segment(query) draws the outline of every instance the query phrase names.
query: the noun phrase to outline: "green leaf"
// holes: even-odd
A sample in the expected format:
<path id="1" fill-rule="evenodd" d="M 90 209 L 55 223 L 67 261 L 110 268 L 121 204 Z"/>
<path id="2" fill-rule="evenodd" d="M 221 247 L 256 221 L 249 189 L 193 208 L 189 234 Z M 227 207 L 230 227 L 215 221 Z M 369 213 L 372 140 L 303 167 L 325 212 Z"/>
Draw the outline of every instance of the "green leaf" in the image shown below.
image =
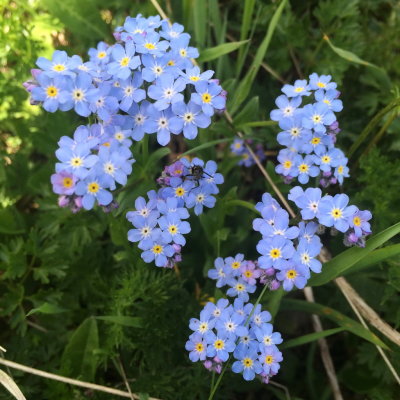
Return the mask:
<path id="1" fill-rule="evenodd" d="M 218 58 L 224 55 L 232 52 L 236 50 L 249 41 L 247 40 L 243 40 L 245 41 L 240 41 L 234 42 L 224 43 L 214 47 L 203 50 L 202 50 L 200 55 L 198 59 L 196 59 L 200 62 L 207 62 Z"/>
<path id="2" fill-rule="evenodd" d="M 272 38 L 274 32 L 281 16 L 283 10 L 287 3 L 287 0 L 282 0 L 274 14 L 270 22 L 265 36 L 263 41 L 259 47 L 257 51 L 254 59 L 249 69 L 247 74 L 244 79 L 240 82 L 239 86 L 235 92 L 230 108 L 231 113 L 234 114 L 239 108 L 243 102 L 247 97 L 250 91 L 252 84 L 263 61 L 267 51 Z"/>
<path id="3" fill-rule="evenodd" d="M 143 326 L 142 323 L 142 319 L 138 317 L 122 316 L 117 316 L 97 316 L 95 317 L 96 319 L 125 326 L 130 327 L 136 328 L 140 328 Z"/>
<path id="4" fill-rule="evenodd" d="M 236 127 L 240 127 L 241 125 L 246 124 L 257 119 L 257 118 L 259 111 L 259 98 L 260 97 L 256 96 L 246 103 L 246 104 L 242 109 L 235 117 L 233 121 L 233 125 Z"/>
<path id="5" fill-rule="evenodd" d="M 345 328 L 341 327 L 337 328 L 331 329 L 320 331 L 322 332 L 316 332 L 309 334 L 307 334 L 297 338 L 285 341 L 283 344 L 279 345 L 279 349 L 286 349 L 298 346 L 312 342 L 317 340 L 337 333 L 346 330 Z"/>
<path id="6" fill-rule="evenodd" d="M 237 199 L 233 199 L 235 200 L 230 200 L 225 203 L 226 208 L 227 207 L 234 206 L 238 206 L 246 208 L 258 214 L 259 214 L 258 210 L 255 208 L 254 204 L 251 203 L 243 200 Z"/>
<path id="7" fill-rule="evenodd" d="M 36 313 L 49 314 L 58 314 L 63 313 L 68 311 L 70 311 L 66 309 L 50 303 L 45 302 L 41 305 L 29 311 L 26 315 L 27 317 L 31 315 Z"/>
<path id="8" fill-rule="evenodd" d="M 139 393 L 138 396 L 139 394 L 139 399 L 137 400 L 148 400 L 149 398 L 149 394 L 145 393 Z"/>
<path id="9" fill-rule="evenodd" d="M 366 66 L 376 68 L 380 68 L 374 64 L 371 63 L 364 60 L 363 60 L 355 54 L 349 51 L 342 49 L 338 47 L 334 46 L 329 37 L 325 35 L 324 39 L 329 45 L 335 53 L 339 55 L 342 58 L 350 62 Z"/>
<path id="10" fill-rule="evenodd" d="M 189 154 L 195 153 L 201 150 L 203 150 L 207 148 L 215 146 L 216 144 L 233 141 L 236 138 L 234 137 L 230 138 L 220 139 L 208 142 L 200 145 L 188 150 L 185 152 L 179 155 L 179 158 L 181 158 Z"/>
<path id="11" fill-rule="evenodd" d="M 274 318 L 279 310 L 280 305 L 283 298 L 286 294 L 287 292 L 283 291 L 282 287 L 277 290 L 273 291 L 271 291 L 268 298 L 266 302 L 266 308 L 270 313 L 272 317 L 273 318 Z"/>
<path id="12" fill-rule="evenodd" d="M 260 127 L 271 126 L 275 126 L 277 123 L 274 121 L 252 121 L 250 122 L 246 122 L 244 125 L 248 127 Z"/>
<path id="13" fill-rule="evenodd" d="M 311 303 L 303 300 L 283 299 L 281 305 L 281 309 L 293 311 L 303 311 L 309 313 L 318 315 L 329 319 L 341 327 L 350 332 L 368 341 L 385 349 L 388 349 L 387 345 L 383 342 L 373 333 L 365 328 L 359 323 L 339 312 L 333 309 L 317 303 Z"/>
<path id="14" fill-rule="evenodd" d="M 341 275 L 352 266 L 366 257 L 374 250 L 378 247 L 382 245 L 400 232 L 400 222 L 377 234 L 367 241 L 365 248 L 355 247 L 349 248 L 323 265 L 322 273 L 313 276 L 308 283 L 309 286 L 319 286 L 329 282 L 330 281 Z"/>
<path id="15" fill-rule="evenodd" d="M 145 165 L 144 170 L 144 171 L 148 171 L 146 170 L 155 163 L 162 159 L 164 157 L 170 154 L 171 150 L 167 147 L 162 147 L 153 152 L 148 159 Z"/>
<path id="16" fill-rule="evenodd" d="M 199 47 L 204 47 L 206 30 L 207 24 L 207 12 L 208 10 L 206 2 L 203 0 L 193 0 L 192 3 L 193 18 L 194 24 L 195 39 L 196 43 Z"/>
<path id="17" fill-rule="evenodd" d="M 84 380 L 93 381 L 98 364 L 98 359 L 96 352 L 99 348 L 99 342 L 98 329 L 96 319 L 92 318 L 88 318 L 78 327 L 72 335 L 64 351 L 61 361 L 61 370 L 63 374 L 67 374 L 74 377 L 78 377 Z"/>
<path id="18" fill-rule="evenodd" d="M 254 9 L 255 4 L 256 0 L 245 0 L 244 4 L 244 8 L 241 27 L 240 34 L 240 38 L 243 42 L 247 36 L 249 32 L 252 21 L 252 17 Z"/>
<path id="19" fill-rule="evenodd" d="M 15 208 L 11 206 L 0 210 L 0 234 L 19 234 L 24 233 L 25 229 L 24 228 L 24 222 L 21 214 L 17 212 Z"/>
<path id="20" fill-rule="evenodd" d="M 396 244 L 394 245 L 388 246 L 374 251 L 369 254 L 369 256 L 364 258 L 360 261 L 355 264 L 346 271 L 343 275 L 360 271 L 369 267 L 396 256 L 400 255 L 400 244 Z"/>

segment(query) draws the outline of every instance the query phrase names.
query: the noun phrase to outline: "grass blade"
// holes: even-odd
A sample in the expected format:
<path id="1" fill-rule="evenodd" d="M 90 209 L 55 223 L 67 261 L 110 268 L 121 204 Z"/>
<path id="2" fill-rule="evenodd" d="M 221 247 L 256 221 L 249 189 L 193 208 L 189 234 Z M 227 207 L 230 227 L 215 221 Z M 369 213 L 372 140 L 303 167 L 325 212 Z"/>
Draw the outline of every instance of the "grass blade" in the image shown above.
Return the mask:
<path id="1" fill-rule="evenodd" d="M 234 42 L 224 43 L 214 47 L 206 49 L 202 51 L 200 56 L 198 59 L 199 62 L 205 62 L 213 60 L 218 58 L 224 55 L 232 52 L 236 50 L 249 41 L 245 40 L 244 41 L 240 41 Z"/>
<path id="2" fill-rule="evenodd" d="M 0 383 L 18 400 L 26 400 L 26 399 L 21 391 L 12 378 L 7 374 L 4 371 L 0 370 Z"/>

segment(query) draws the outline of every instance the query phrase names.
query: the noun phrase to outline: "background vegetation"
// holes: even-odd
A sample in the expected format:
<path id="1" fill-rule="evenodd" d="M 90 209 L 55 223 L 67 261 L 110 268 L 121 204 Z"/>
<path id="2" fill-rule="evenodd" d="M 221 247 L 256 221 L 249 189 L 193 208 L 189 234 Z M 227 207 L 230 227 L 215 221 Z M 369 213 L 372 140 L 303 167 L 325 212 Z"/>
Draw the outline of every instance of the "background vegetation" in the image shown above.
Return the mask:
<path id="1" fill-rule="evenodd" d="M 240 199 L 255 203 L 263 192 L 271 190 L 256 168 L 242 169 L 224 143 L 196 152 L 203 159 L 219 159 L 219 168 L 226 178 L 216 208 L 191 221 L 192 229 L 178 272 L 160 270 L 141 261 L 137 247 L 127 241 L 128 224 L 124 216 L 136 197 L 157 186 L 155 181 L 169 157 L 152 141 L 149 158 L 135 149 L 136 164 L 128 185 L 119 195 L 120 208 L 108 215 L 99 210 L 74 214 L 58 207 L 49 180 L 54 167 L 57 140 L 63 135 L 70 135 L 82 121 L 71 112 L 50 114 L 29 104 L 23 85 L 38 56 L 50 56 L 55 48 L 82 56 L 100 40 L 112 41 L 112 31 L 128 16 L 157 14 L 150 1 L 105 0 L 0 0 L 0 344 L 7 349 L 7 359 L 37 368 L 125 390 L 121 370 L 122 364 L 134 392 L 165 399 L 206 399 L 211 375 L 200 365 L 193 365 L 183 347 L 189 332 L 187 319 L 198 314 L 202 301 L 221 295 L 205 277 L 216 256 L 229 256 L 241 252 L 254 259 L 257 236 L 249 229 L 254 214 L 230 201 Z M 275 126 L 268 123 L 271 108 L 283 82 L 290 82 L 313 72 L 331 74 L 339 86 L 345 107 L 340 116 L 339 146 L 350 156 L 350 177 L 342 188 L 361 209 L 371 208 L 375 233 L 399 221 L 400 139 L 398 114 L 400 73 L 400 54 L 398 50 L 400 7 L 396 0 L 326 0 L 288 1 L 275 27 L 270 21 L 281 2 L 264 0 L 168 0 L 160 3 L 173 20 L 183 24 L 205 60 L 201 67 L 213 69 L 229 93 L 228 108 L 233 115 L 233 126 L 221 116 L 193 142 L 183 144 L 189 148 L 221 138 L 231 138 L 239 130 L 265 144 L 270 152 L 278 150 Z M 373 344 L 346 330 L 327 338 L 345 399 L 395 399 L 398 387 Z M 400 327 L 400 267 L 396 257 L 381 262 L 347 269 L 347 279 L 367 302 L 394 328 Z M 284 350 L 284 362 L 276 381 L 287 387 L 292 399 L 319 400 L 333 398 L 315 341 Z M 274 323 L 286 341 L 313 332 L 310 309 L 299 291 L 284 297 L 271 295 L 262 301 L 276 316 Z M 111 396 L 84 390 L 14 371 L 12 375 L 28 399 L 107 399 Z M 218 393 L 218 399 L 285 399 L 283 390 L 256 382 L 246 383 L 237 375 L 228 373 Z M 356 321 L 356 317 L 333 282 L 315 288 L 316 301 Z M 247 40 L 237 51 L 212 59 L 206 49 L 225 42 Z M 389 348 L 389 357 L 395 368 L 400 369 L 400 349 L 376 332 Z M 344 250 L 339 238 L 326 238 L 333 256 Z M 340 318 L 322 318 L 325 329 L 341 326 Z M 265 54 L 259 52 L 270 32 L 274 34 Z M 373 116 L 386 107 L 386 111 L 365 131 Z M 171 144 L 170 160 L 182 143 Z M 274 171 L 273 155 L 267 161 L 267 170 Z M 12 398 L 0 387 L 0 399 Z M 290 189 L 275 178 L 283 193 Z M 392 240 L 394 256 L 399 246 Z"/>

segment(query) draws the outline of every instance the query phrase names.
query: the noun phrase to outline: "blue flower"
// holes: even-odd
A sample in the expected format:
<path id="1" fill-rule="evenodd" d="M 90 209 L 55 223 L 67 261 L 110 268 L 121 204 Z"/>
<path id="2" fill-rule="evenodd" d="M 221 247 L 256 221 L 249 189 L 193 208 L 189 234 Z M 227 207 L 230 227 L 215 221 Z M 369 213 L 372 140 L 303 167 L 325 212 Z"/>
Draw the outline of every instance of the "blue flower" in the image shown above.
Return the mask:
<path id="1" fill-rule="evenodd" d="M 171 245 L 167 244 L 160 237 L 150 245 L 146 247 L 142 246 L 144 251 L 141 255 L 142 259 L 147 263 L 154 261 L 157 267 L 168 267 L 168 257 L 172 257 L 174 255 L 175 251 Z"/>
<path id="2" fill-rule="evenodd" d="M 295 150 L 300 151 L 304 142 L 311 140 L 311 130 L 307 129 L 302 126 L 302 118 L 300 114 L 291 118 L 282 118 L 279 122 L 279 127 L 285 131 L 278 133 L 277 140 L 279 144 L 289 147 L 293 147 Z"/>
<path id="3" fill-rule="evenodd" d="M 331 80 L 331 76 L 329 75 L 324 75 L 318 76 L 318 74 L 314 73 L 313 73 L 309 76 L 310 81 L 309 85 L 312 90 L 317 90 L 322 89 L 327 90 L 336 89 L 336 85 L 337 86 L 335 82 L 330 82 Z"/>
<path id="4" fill-rule="evenodd" d="M 39 57 L 36 63 L 45 73 L 48 76 L 52 78 L 64 75 L 74 77 L 75 73 L 73 72 L 74 68 L 78 65 L 79 61 L 79 56 L 68 57 L 67 53 L 64 51 L 55 50 L 52 56 L 52 60 L 49 60 L 43 57 Z"/>
<path id="5" fill-rule="evenodd" d="M 308 84 L 307 80 L 296 80 L 294 84 L 294 85 L 285 84 L 282 89 L 282 91 L 287 97 L 308 96 L 311 94 Z"/>
<path id="6" fill-rule="evenodd" d="M 228 360 L 229 356 L 229 353 L 234 352 L 235 344 L 234 340 L 228 337 L 210 332 L 206 337 L 206 341 L 208 344 L 207 349 L 207 353 L 206 353 L 208 357 L 217 357 L 224 362 Z"/>
<path id="7" fill-rule="evenodd" d="M 189 358 L 192 362 L 196 362 L 200 360 L 202 361 L 206 359 L 206 356 L 207 344 L 204 339 L 202 335 L 197 332 L 189 336 L 189 341 L 187 341 L 185 345 L 185 349 L 189 351 Z"/>
<path id="8" fill-rule="evenodd" d="M 46 111 L 51 112 L 55 112 L 61 105 L 67 101 L 66 82 L 67 82 L 65 77 L 59 76 L 52 78 L 41 72 L 36 78 L 40 86 L 34 87 L 31 93 L 33 100 L 43 102 L 43 107 Z"/>
<path id="9" fill-rule="evenodd" d="M 216 200 L 211 194 L 210 188 L 204 187 L 198 187 L 193 189 L 187 197 L 185 203 L 188 208 L 194 208 L 194 214 L 199 215 L 203 213 L 203 207 L 214 208 Z"/>
<path id="10" fill-rule="evenodd" d="M 128 240 L 132 242 L 139 242 L 138 247 L 142 249 L 147 249 L 151 247 L 155 241 L 160 237 L 161 231 L 159 228 L 156 228 L 158 221 L 157 216 L 154 214 L 146 218 L 142 216 L 138 215 L 134 215 L 129 218 L 130 221 L 136 229 L 132 229 L 128 231 Z"/>
<path id="11" fill-rule="evenodd" d="M 271 321 L 272 317 L 270 313 L 267 311 L 261 311 L 261 306 L 259 303 L 255 308 L 253 314 L 251 318 L 251 322 L 257 327 L 261 326 L 267 322 Z"/>
<path id="12" fill-rule="evenodd" d="M 134 40 L 136 47 L 136 52 L 143 54 L 150 54 L 154 56 L 159 57 L 163 55 L 169 46 L 168 42 L 164 40 L 160 41 L 160 35 L 155 32 L 148 32 L 145 36 L 141 35 L 135 35 Z"/>
<path id="13" fill-rule="evenodd" d="M 108 191 L 104 189 L 104 186 L 101 180 L 95 174 L 91 174 L 77 184 L 75 192 L 78 196 L 83 196 L 82 200 L 82 204 L 85 209 L 88 210 L 92 209 L 96 199 L 98 204 L 104 206 L 110 204 L 113 198 L 112 194 Z"/>
<path id="14" fill-rule="evenodd" d="M 185 221 L 181 221 L 177 214 L 173 213 L 166 216 L 161 217 L 158 222 L 160 227 L 162 230 L 162 238 L 167 244 L 172 242 L 184 246 L 186 241 L 183 235 L 189 233 L 191 229 L 189 223 Z"/>
<path id="15" fill-rule="evenodd" d="M 315 161 L 315 156 L 311 155 L 308 155 L 303 158 L 301 155 L 297 155 L 294 160 L 296 167 L 297 168 L 293 169 L 291 175 L 295 177 L 297 176 L 300 183 L 304 184 L 308 183 L 310 177 L 316 177 L 319 173 L 319 168 L 314 165 Z"/>
<path id="16" fill-rule="evenodd" d="M 94 48 L 90 48 L 88 52 L 89 58 L 90 56 L 90 61 L 91 61 L 98 64 L 107 64 L 109 60 L 109 56 L 112 48 L 107 44 L 104 42 L 99 42 L 96 49 Z"/>
<path id="17" fill-rule="evenodd" d="M 274 237 L 261 240 L 257 245 L 257 250 L 262 256 L 258 260 L 260 268 L 265 269 L 272 267 L 277 268 L 284 264 L 284 260 L 289 258 L 293 255 L 294 251 L 293 245 L 291 241 L 280 236 L 274 236 Z"/>
<path id="18" fill-rule="evenodd" d="M 138 215 L 147 218 L 154 216 L 157 218 L 160 216 L 159 211 L 156 209 L 157 201 L 156 199 L 150 199 L 147 203 L 146 200 L 142 197 L 138 197 L 135 201 L 135 211 L 128 212 L 126 216 L 128 220 L 132 222 L 134 217 Z"/>
<path id="19" fill-rule="evenodd" d="M 274 346 L 282 343 L 282 338 L 280 333 L 278 332 L 273 332 L 273 328 L 272 324 L 267 323 L 263 323 L 260 327 L 256 327 L 254 330 L 254 333 L 257 339 L 260 343 L 260 350 L 262 351 L 266 347 Z"/>
<path id="20" fill-rule="evenodd" d="M 288 149 L 284 149 L 279 151 L 279 153 L 277 158 L 279 162 L 280 163 L 276 166 L 275 171 L 279 174 L 285 176 L 291 176 L 296 173 L 295 172 L 295 166 L 296 168 L 295 161 L 296 153 Z"/>
<path id="21" fill-rule="evenodd" d="M 318 236 L 314 236 L 313 240 L 309 241 L 305 239 L 300 239 L 299 243 L 297 247 L 296 252 L 293 257 L 293 261 L 306 267 L 310 269 L 316 273 L 320 273 L 322 266 L 320 261 L 316 258 L 320 253 L 322 246 L 321 242 Z"/>
<path id="22" fill-rule="evenodd" d="M 167 145 L 170 141 L 171 130 L 170 125 L 170 120 L 174 115 L 169 107 L 168 109 L 162 111 L 158 111 L 155 107 L 151 107 L 148 112 L 150 117 L 149 126 L 148 130 L 152 133 L 157 132 L 157 142 L 163 146 Z"/>
<path id="23" fill-rule="evenodd" d="M 194 66 L 190 68 L 188 68 L 184 71 L 186 72 L 180 71 L 180 75 L 184 78 L 186 83 L 189 84 L 195 84 L 200 81 L 209 81 L 212 77 L 214 73 L 214 71 L 210 70 L 208 70 L 202 73 L 201 74 L 200 69 L 198 66 Z"/>
<path id="24" fill-rule="evenodd" d="M 333 163 L 334 165 L 337 160 L 341 158 L 341 152 L 339 149 L 333 148 L 327 151 L 325 149 L 321 148 L 322 149 L 316 149 L 315 153 L 319 157 L 315 157 L 314 162 L 320 167 L 321 171 L 326 172 L 330 172 L 331 170 L 331 166 Z"/>
<path id="25" fill-rule="evenodd" d="M 162 29 L 160 32 L 160 36 L 168 40 L 174 40 L 178 38 L 183 35 L 187 36 L 188 34 L 187 33 L 183 33 L 184 27 L 183 25 L 176 23 L 171 24 L 167 21 L 164 20 L 162 23 Z"/>
<path id="26" fill-rule="evenodd" d="M 321 90 L 317 90 L 315 93 L 315 99 L 319 102 L 321 102 L 327 105 L 329 109 L 335 112 L 339 112 L 342 111 L 343 107 L 342 101 L 337 99 L 340 93 L 336 90 L 332 89 L 327 91 Z"/>
<path id="27" fill-rule="evenodd" d="M 179 219 L 185 219 L 189 217 L 189 213 L 187 209 L 184 207 L 178 207 L 178 202 L 177 198 L 173 197 L 169 197 L 164 200 L 165 199 L 159 199 L 157 202 L 157 208 L 160 213 L 164 215 L 174 215 L 176 214 Z"/>
<path id="28" fill-rule="evenodd" d="M 318 214 L 319 210 L 319 206 L 321 199 L 322 193 L 321 189 L 317 188 L 307 188 L 304 192 L 295 199 L 295 203 L 301 210 L 301 215 L 304 220 L 309 220 L 315 218 Z"/>
<path id="29" fill-rule="evenodd" d="M 132 116 L 133 123 L 132 132 L 132 137 L 135 141 L 139 141 L 143 139 L 145 133 L 150 133 L 151 127 L 151 123 L 149 117 L 150 117 L 149 112 L 150 103 L 149 104 L 146 100 L 139 105 L 137 105 L 134 102 L 128 113 Z"/>
<path id="30" fill-rule="evenodd" d="M 237 336 L 242 336 L 247 335 L 248 329 L 243 325 L 244 317 L 237 313 L 229 309 L 225 309 L 220 317 L 217 321 L 215 326 L 219 335 L 225 336 L 235 340 Z"/>
<path id="31" fill-rule="evenodd" d="M 162 189 L 162 196 L 165 198 L 171 197 L 175 197 L 176 198 L 178 202 L 178 206 L 181 207 L 184 205 L 186 200 L 190 194 L 194 186 L 194 183 L 188 180 L 186 180 L 179 185 L 175 187 L 168 187 L 164 189 Z"/>
<path id="32" fill-rule="evenodd" d="M 270 114 L 270 118 L 274 121 L 280 121 L 282 118 L 294 116 L 297 109 L 301 103 L 301 97 L 296 97 L 289 100 L 287 96 L 283 95 L 278 96 L 275 102 L 278 107 L 278 110 L 272 110 Z"/>
<path id="33" fill-rule="evenodd" d="M 298 287 L 296 288 L 303 289 L 306 285 L 307 281 L 310 276 L 308 268 L 300 264 L 295 264 L 292 262 L 285 261 L 279 265 L 280 271 L 276 274 L 277 279 L 283 283 L 283 288 L 285 291 L 289 291 L 293 289 L 293 286 Z"/>
<path id="34" fill-rule="evenodd" d="M 216 321 L 220 318 L 223 312 L 226 308 L 230 306 L 228 300 L 224 298 L 222 298 L 218 300 L 216 304 L 209 302 L 205 305 L 204 310 L 207 310 L 212 316 L 215 320 Z"/>
<path id="35" fill-rule="evenodd" d="M 73 108 L 78 115 L 85 117 L 89 116 L 91 113 L 89 106 L 89 98 L 97 93 L 98 89 L 95 89 L 92 83 L 92 77 L 88 74 L 83 72 L 78 74 L 76 78 L 67 82 L 67 101 L 60 107 L 63 111 Z"/>
<path id="36" fill-rule="evenodd" d="M 206 307 L 201 311 L 199 319 L 193 318 L 190 319 L 189 324 L 189 328 L 195 332 L 197 332 L 204 336 L 208 336 L 206 335 L 214 328 L 216 320 L 212 317 L 212 311 L 210 307 Z"/>
<path id="37" fill-rule="evenodd" d="M 175 79 L 172 75 L 168 74 L 163 74 L 156 80 L 155 84 L 151 85 L 148 90 L 148 96 L 156 101 L 153 106 L 159 110 L 163 110 L 167 109 L 170 105 L 178 102 L 182 102 L 184 98 L 181 92 L 185 89 L 186 85 L 182 78 Z"/>
<path id="38" fill-rule="evenodd" d="M 326 132 L 326 127 L 332 124 L 337 119 L 333 113 L 326 104 L 322 103 L 316 103 L 314 104 L 308 104 L 303 108 L 302 121 L 304 127 L 309 129 L 313 129 L 317 132 L 324 133 Z"/>
<path id="39" fill-rule="evenodd" d="M 196 58 L 200 55 L 196 48 L 187 46 L 189 45 L 190 36 L 182 35 L 178 38 L 170 42 L 172 52 L 179 56 L 179 66 L 183 69 L 190 68 L 192 65 L 190 58 Z"/>
<path id="40" fill-rule="evenodd" d="M 107 70 L 114 78 L 118 78 L 124 80 L 128 78 L 131 74 L 131 70 L 135 70 L 140 65 L 141 61 L 139 56 L 135 56 L 135 45 L 131 42 L 127 42 L 124 47 L 119 44 L 113 46 L 111 54 L 114 61 L 108 64 L 108 68 Z"/>
<path id="41" fill-rule="evenodd" d="M 146 98 L 146 92 L 142 89 L 140 89 L 143 83 L 142 75 L 138 70 L 134 74 L 132 79 L 128 79 L 120 82 L 118 94 L 118 100 L 120 100 L 119 108 L 123 111 L 128 112 L 131 107 L 133 102 L 138 103 Z"/>
<path id="42" fill-rule="evenodd" d="M 361 211 L 357 209 L 357 210 L 352 216 L 349 221 L 349 226 L 353 228 L 356 236 L 359 237 L 370 234 L 371 230 L 370 225 L 368 221 L 372 218 L 372 216 L 371 212 L 367 210 L 363 211 Z"/>
<path id="43" fill-rule="evenodd" d="M 209 278 L 217 281 L 216 283 L 216 287 L 219 288 L 225 286 L 230 278 L 231 278 L 230 274 L 225 271 L 225 263 L 223 259 L 224 258 L 219 257 L 215 259 L 214 263 L 215 269 L 210 269 L 208 272 L 208 276 Z"/>
<path id="44" fill-rule="evenodd" d="M 260 356 L 259 359 L 262 364 L 262 368 L 264 373 L 270 375 L 275 375 L 278 371 L 280 367 L 279 363 L 283 360 L 282 353 L 274 346 L 269 346 L 271 347 L 266 347 Z"/>
<path id="45" fill-rule="evenodd" d="M 99 86 L 99 87 L 96 91 L 92 91 L 87 97 L 90 103 L 89 107 L 92 112 L 97 114 L 100 119 L 106 122 L 110 121 L 111 117 L 118 109 L 119 104 L 116 98 L 112 96 L 109 96 L 111 86 L 104 84 Z"/>
<path id="46" fill-rule="evenodd" d="M 348 195 L 342 194 L 338 194 L 333 197 L 328 195 L 322 198 L 319 206 L 319 210 L 318 221 L 322 224 L 328 227 L 334 226 L 338 231 L 342 232 L 346 232 L 349 228 L 349 219 L 354 215 L 357 210 L 356 206 L 347 206 L 349 199 Z"/>
<path id="47" fill-rule="evenodd" d="M 248 301 L 249 297 L 248 293 L 254 293 L 256 289 L 256 285 L 251 285 L 247 282 L 240 278 L 238 279 L 232 278 L 227 281 L 227 283 L 230 287 L 227 291 L 227 295 L 231 297 L 238 297 L 238 298 L 243 300 L 244 301 Z"/>
<path id="48" fill-rule="evenodd" d="M 226 268 L 225 269 L 227 274 L 232 277 L 233 276 L 240 276 L 241 274 L 240 268 L 242 267 L 244 261 L 244 255 L 240 253 L 233 257 L 229 257 L 225 258 L 225 264 Z"/>
<path id="49" fill-rule="evenodd" d="M 195 84 L 196 93 L 192 93 L 191 97 L 191 101 L 201 106 L 203 111 L 205 115 L 210 116 L 214 115 L 214 109 L 221 110 L 225 108 L 226 100 L 223 96 L 219 96 L 222 90 L 222 87 L 214 83 L 209 83 L 205 81 L 200 81 Z"/>
<path id="50" fill-rule="evenodd" d="M 276 235 L 282 236 L 283 238 L 290 239 L 294 239 L 298 237 L 299 231 L 298 227 L 293 226 L 289 228 L 289 215 L 286 210 L 281 209 L 274 212 L 273 223 L 271 224 L 269 223 L 263 224 L 260 230 L 263 236 L 268 237 L 272 237 Z"/>
<path id="51" fill-rule="evenodd" d="M 241 353 L 237 358 L 241 361 L 235 361 L 232 366 L 232 371 L 236 373 L 243 373 L 243 378 L 247 381 L 253 380 L 255 378 L 255 374 L 259 374 L 262 370 L 262 366 L 258 359 L 257 349 L 252 346 L 250 346 L 248 350 Z"/>

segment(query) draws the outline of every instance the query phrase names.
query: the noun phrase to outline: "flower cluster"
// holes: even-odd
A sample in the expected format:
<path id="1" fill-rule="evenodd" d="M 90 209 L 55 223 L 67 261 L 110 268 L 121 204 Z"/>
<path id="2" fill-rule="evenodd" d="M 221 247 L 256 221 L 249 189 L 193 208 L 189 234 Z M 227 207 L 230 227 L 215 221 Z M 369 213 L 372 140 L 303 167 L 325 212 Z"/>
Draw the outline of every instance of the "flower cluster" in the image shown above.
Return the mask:
<path id="1" fill-rule="evenodd" d="M 240 166 L 250 167 L 255 164 L 255 162 L 248 149 L 246 148 L 245 143 L 251 146 L 253 141 L 250 139 L 235 139 L 230 148 L 233 154 L 241 157 L 238 163 L 239 167 Z M 260 143 L 255 145 L 254 152 L 260 161 L 264 161 L 266 158 L 264 146 Z"/>
<path id="2" fill-rule="evenodd" d="M 270 270 L 263 269 L 258 266 L 258 261 L 244 260 L 244 254 L 238 254 L 234 257 L 228 257 L 224 259 L 219 256 L 214 262 L 215 269 L 210 269 L 207 276 L 211 279 L 216 280 L 216 287 L 220 288 L 224 286 L 228 286 L 227 295 L 231 297 L 237 297 L 244 301 L 249 301 L 249 294 L 254 293 L 258 283 L 263 285 L 268 284 L 271 290 L 279 288 L 280 284 L 275 280 L 271 279 L 272 274 Z"/>
<path id="3" fill-rule="evenodd" d="M 81 208 L 92 209 L 96 201 L 100 206 L 107 206 L 106 211 L 114 206 L 117 206 L 110 191 L 115 190 L 117 184 L 126 185 L 128 175 L 132 173 L 132 165 L 135 161 L 129 148 L 131 141 L 127 138 L 127 132 L 123 130 L 105 129 L 100 123 L 87 126 L 82 125 L 77 128 L 72 138 L 63 135 L 58 143 L 59 147 L 55 154 L 60 162 L 56 164 L 56 173 L 51 176 L 54 192 L 60 195 L 58 204 L 62 207 L 70 207 L 74 213 Z"/>
<path id="4" fill-rule="evenodd" d="M 331 81 L 331 75 L 319 75 L 312 73 L 308 80 L 298 80 L 292 85 L 285 84 L 282 89 L 283 94 L 276 99 L 276 104 L 279 108 L 272 111 L 270 116 L 272 120 L 277 121 L 282 130 L 277 137 L 278 143 L 287 147 L 280 151 L 278 157 L 279 163 L 276 168 L 276 172 L 283 176 L 287 184 L 296 177 L 301 184 L 306 184 L 311 177 L 316 177 L 321 174 L 320 184 L 325 187 L 338 182 L 342 185 L 344 177 L 349 177 L 347 163 L 347 159 L 342 151 L 335 147 L 336 135 L 341 131 L 334 112 L 340 112 L 343 107 L 341 100 L 339 100 L 340 92 L 336 90 L 337 84 Z M 307 101 L 312 96 L 309 104 L 302 104 Z"/>
<path id="5" fill-rule="evenodd" d="M 308 188 L 304 191 L 301 187 L 298 186 L 291 189 L 289 199 L 293 201 L 300 210 L 302 219 L 306 221 L 317 220 L 319 224 L 329 228 L 333 228 L 345 234 L 345 245 L 357 245 L 363 247 L 365 244 L 365 237 L 371 233 L 370 225 L 368 221 L 373 217 L 369 210 L 361 211 L 354 205 L 348 205 L 349 201 L 349 197 L 345 194 L 337 194 L 334 196 L 326 195 L 322 196 L 322 191 L 318 188 Z"/>
<path id="6" fill-rule="evenodd" d="M 212 195 L 219 193 L 218 185 L 223 183 L 223 176 L 216 172 L 217 166 L 214 161 L 205 162 L 195 157 L 192 161 L 182 159 L 166 167 L 157 182 L 162 186 L 157 192 L 153 190 L 148 193 L 148 202 L 142 197 L 137 198 L 135 202 L 136 211 L 127 212 L 127 218 L 135 228 L 128 231 L 128 240 L 132 242 L 138 242 L 138 246 L 142 251 L 142 259 L 147 263 L 155 262 L 156 266 L 171 268 L 181 260 L 181 250 L 186 242 L 184 235 L 190 232 L 191 228 L 189 223 L 185 221 L 189 216 L 189 209 L 194 208 L 195 215 L 200 215 L 203 211 L 203 207 L 213 208 L 217 199 Z"/>
<path id="7" fill-rule="evenodd" d="M 216 79 L 211 79 L 214 71 L 208 71 L 201 73 L 200 69 L 192 64 L 191 59 L 198 57 L 198 49 L 189 46 L 190 35 L 183 32 L 183 26 L 178 24 L 170 25 L 167 20 L 161 20 L 159 16 L 146 18 L 139 15 L 135 18 L 127 17 L 123 26 L 116 29 L 115 36 L 117 43 L 111 46 L 101 41 L 96 47 L 89 50 L 89 62 L 84 62 L 77 54 L 70 57 L 63 51 L 55 51 L 51 60 L 41 57 L 37 61 L 38 69 L 32 71 L 33 79 L 23 84 L 31 94 L 31 103 L 41 104 L 46 111 L 53 112 L 59 109 L 65 111 L 73 109 L 79 116 L 86 117 L 93 114 L 107 127 L 127 130 L 133 140 L 140 141 L 145 134 L 156 133 L 159 144 L 164 146 L 170 142 L 171 133 L 176 135 L 182 133 L 188 140 L 197 137 L 198 129 L 210 126 L 212 114 L 224 110 L 227 95 Z M 124 115 L 128 118 L 118 119 L 116 115 Z"/>
<path id="8" fill-rule="evenodd" d="M 245 304 L 243 300 L 237 298 L 232 306 L 227 299 L 220 299 L 216 304 L 208 302 L 200 314 L 200 319 L 191 318 L 189 325 L 190 329 L 194 332 L 190 335 L 185 347 L 189 352 L 189 357 L 192 362 L 202 361 L 206 368 L 220 373 L 224 362 L 232 355 L 236 361 L 232 365 L 232 372 L 241 373 L 244 379 L 248 381 L 258 376 L 263 383 L 268 383 L 269 379 L 279 371 L 282 355 L 276 346 L 283 342 L 280 333 L 273 331 L 273 326 L 269 323 L 271 316 L 269 312 L 261 310 L 259 303 L 255 308 L 251 303 Z"/>

